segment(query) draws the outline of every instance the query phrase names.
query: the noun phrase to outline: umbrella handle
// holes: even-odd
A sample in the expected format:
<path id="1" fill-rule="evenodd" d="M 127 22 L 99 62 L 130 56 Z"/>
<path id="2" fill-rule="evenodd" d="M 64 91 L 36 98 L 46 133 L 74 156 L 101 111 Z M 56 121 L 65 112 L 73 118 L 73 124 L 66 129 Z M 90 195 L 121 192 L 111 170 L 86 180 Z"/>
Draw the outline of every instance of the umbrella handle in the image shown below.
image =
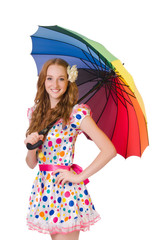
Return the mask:
<path id="1" fill-rule="evenodd" d="M 38 142 L 32 145 L 32 144 L 29 143 L 28 142 L 26 146 L 28 150 L 32 150 L 36 148 L 37 148 L 43 144 L 43 142 L 44 141 L 40 140 Z"/>
<path id="2" fill-rule="evenodd" d="M 27 145 L 26 146 L 28 150 L 32 150 L 36 148 L 37 148 L 43 144 L 43 142 L 44 141 L 40 140 L 38 142 L 32 145 L 33 144 L 27 143 Z M 52 124 L 53 126 L 54 124 L 57 120 L 58 119 L 54 120 L 55 121 L 51 123 L 45 128 L 38 133 L 40 135 L 45 135 L 49 130 L 51 126 L 52 128 Z"/>
<path id="3" fill-rule="evenodd" d="M 29 143 L 28 142 L 26 146 L 28 150 L 32 150 L 36 148 L 37 148 L 43 144 L 43 142 L 44 141 L 40 140 L 38 142 L 34 144 Z M 46 128 L 42 130 L 37 134 L 42 135 L 43 135 L 49 130 Z"/>

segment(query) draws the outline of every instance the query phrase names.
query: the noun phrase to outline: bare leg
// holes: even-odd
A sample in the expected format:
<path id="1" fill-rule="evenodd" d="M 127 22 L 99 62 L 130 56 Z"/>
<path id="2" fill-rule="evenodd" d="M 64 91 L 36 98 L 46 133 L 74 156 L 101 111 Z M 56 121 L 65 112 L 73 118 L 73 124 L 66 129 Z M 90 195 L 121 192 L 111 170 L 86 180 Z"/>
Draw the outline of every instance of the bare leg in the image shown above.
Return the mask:
<path id="1" fill-rule="evenodd" d="M 64 234 L 59 233 L 51 235 L 52 240 L 78 240 L 79 239 L 79 235 L 80 231 L 75 231 L 70 233 Z"/>

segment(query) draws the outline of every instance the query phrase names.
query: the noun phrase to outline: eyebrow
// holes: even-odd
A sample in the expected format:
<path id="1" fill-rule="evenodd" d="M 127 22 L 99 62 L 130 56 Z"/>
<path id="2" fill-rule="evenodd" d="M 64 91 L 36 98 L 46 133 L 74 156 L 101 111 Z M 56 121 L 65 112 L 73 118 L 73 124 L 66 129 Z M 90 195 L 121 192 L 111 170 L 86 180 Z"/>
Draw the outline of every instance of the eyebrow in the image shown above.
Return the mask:
<path id="1" fill-rule="evenodd" d="M 65 77 L 65 75 L 61 75 L 58 77 Z M 48 75 L 46 76 L 51 76 L 52 77 L 54 75 Z"/>

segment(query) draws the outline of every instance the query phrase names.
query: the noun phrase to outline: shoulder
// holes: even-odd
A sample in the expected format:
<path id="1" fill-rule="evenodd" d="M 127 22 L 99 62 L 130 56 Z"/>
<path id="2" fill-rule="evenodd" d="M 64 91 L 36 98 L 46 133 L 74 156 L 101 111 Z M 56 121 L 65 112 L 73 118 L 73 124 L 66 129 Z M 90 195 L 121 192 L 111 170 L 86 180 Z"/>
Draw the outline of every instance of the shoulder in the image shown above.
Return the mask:
<path id="1" fill-rule="evenodd" d="M 72 111 L 71 122 L 73 127 L 79 130 L 79 134 L 83 132 L 80 130 L 80 126 L 84 118 L 85 120 L 86 116 L 92 116 L 92 112 L 90 107 L 86 104 L 77 104 L 75 105 L 74 106 Z"/>
<path id="2" fill-rule="evenodd" d="M 83 116 L 87 115 L 91 115 L 92 117 L 92 112 L 90 107 L 86 104 L 85 104 L 81 103 L 83 104 L 78 104 L 74 105 L 73 110 L 73 115 L 76 116 L 77 119 L 79 116 L 79 119 L 81 115 L 85 115 Z"/>
<path id="3" fill-rule="evenodd" d="M 27 117 L 29 120 L 30 122 L 32 115 L 33 111 L 34 113 L 35 107 L 35 106 L 28 108 L 27 111 Z"/>

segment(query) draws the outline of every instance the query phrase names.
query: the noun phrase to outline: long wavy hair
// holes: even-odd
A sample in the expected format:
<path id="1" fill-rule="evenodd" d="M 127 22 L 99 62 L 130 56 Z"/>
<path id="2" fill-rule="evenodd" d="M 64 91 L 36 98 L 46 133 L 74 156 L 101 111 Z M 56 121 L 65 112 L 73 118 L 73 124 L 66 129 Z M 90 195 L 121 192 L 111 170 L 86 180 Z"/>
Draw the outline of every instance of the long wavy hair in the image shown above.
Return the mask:
<path id="1" fill-rule="evenodd" d="M 37 91 L 36 96 L 34 100 L 35 106 L 34 104 L 35 109 L 32 114 L 32 115 L 29 127 L 27 130 L 26 135 L 30 134 L 33 132 L 38 132 L 49 125 L 52 122 L 56 120 L 62 119 L 63 121 L 63 126 L 65 126 L 70 123 L 70 115 L 72 111 L 73 106 L 77 103 L 79 95 L 78 88 L 75 82 L 71 83 L 73 82 L 68 81 L 67 91 L 63 94 L 60 100 L 56 105 L 55 108 L 51 109 L 51 105 L 50 101 L 49 96 L 45 89 L 45 82 L 47 74 L 47 70 L 50 65 L 58 65 L 63 66 L 66 70 L 67 71 L 67 68 L 69 64 L 64 60 L 59 58 L 55 58 L 50 60 L 49 60 L 44 64 L 40 73 L 39 76 L 37 84 Z"/>

